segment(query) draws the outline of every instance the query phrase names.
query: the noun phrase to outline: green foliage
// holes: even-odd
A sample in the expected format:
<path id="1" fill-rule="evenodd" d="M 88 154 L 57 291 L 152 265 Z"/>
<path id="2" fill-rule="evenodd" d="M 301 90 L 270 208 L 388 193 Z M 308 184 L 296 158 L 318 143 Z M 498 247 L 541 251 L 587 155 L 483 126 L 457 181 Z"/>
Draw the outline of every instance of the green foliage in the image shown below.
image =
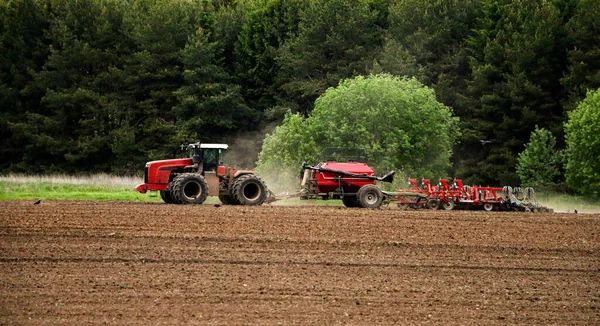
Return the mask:
<path id="1" fill-rule="evenodd" d="M 568 110 L 573 110 L 586 94 L 587 90 L 600 88 L 600 18 L 600 2 L 595 0 L 580 0 L 570 2 L 575 7 L 573 10 L 573 17 L 566 23 L 568 51 L 568 71 L 561 80 L 568 95 L 563 101 Z"/>
<path id="2" fill-rule="evenodd" d="M 467 98 L 461 102 L 461 113 L 471 112 L 465 120 L 465 129 L 471 130 L 463 136 L 459 160 L 458 173 L 460 177 L 472 176 L 467 181 L 473 183 L 490 184 L 498 182 L 503 185 L 518 184 L 518 178 L 515 170 L 517 154 L 522 151 L 529 134 L 537 124 L 557 133 L 561 130 L 563 111 L 555 96 L 563 91 L 559 81 L 563 74 L 566 52 L 563 44 L 564 24 L 559 8 L 553 2 L 536 0 L 516 1 L 484 1 L 484 15 L 474 36 L 469 39 L 472 64 L 472 76 L 468 83 Z M 489 141 L 486 146 L 481 146 L 480 141 Z"/>
<path id="3" fill-rule="evenodd" d="M 298 115 L 288 114 L 282 125 L 275 129 L 274 133 L 266 138 L 259 157 L 258 168 L 261 174 L 282 169 L 297 171 L 303 161 L 317 162 L 322 159 L 318 154 L 328 147 L 353 148 L 365 148 L 369 154 L 368 163 L 380 174 L 395 168 L 410 174 L 431 177 L 439 177 L 446 176 L 452 144 L 458 133 L 456 129 L 457 122 L 449 108 L 436 101 L 434 92 L 414 79 L 404 79 L 384 74 L 345 80 L 336 88 L 330 88 L 317 99 L 314 110 L 305 121 Z"/>
<path id="4" fill-rule="evenodd" d="M 362 74 L 367 72 L 383 42 L 380 11 L 367 0 L 317 0 L 309 1 L 307 5 L 300 10 L 300 20 L 296 36 L 288 40 L 279 48 L 276 60 L 280 67 L 278 80 L 292 108 L 299 111 L 305 116 L 311 111 L 314 102 L 327 88 L 336 86 L 340 80 Z"/>
<path id="5" fill-rule="evenodd" d="M 210 40 L 209 35 L 205 30 L 199 28 L 195 34 L 190 36 L 186 46 L 181 52 L 184 69 L 183 73 L 184 83 L 175 93 L 179 102 L 174 108 L 182 133 L 189 135 L 188 139 L 200 139 L 207 138 L 212 135 L 234 130 L 246 129 L 258 122 L 259 115 L 246 105 L 240 91 L 240 86 L 232 83 L 229 75 L 221 65 L 220 55 L 222 51 L 218 42 Z"/>
<path id="6" fill-rule="evenodd" d="M 567 145 L 567 155 L 566 176 L 567 184 L 576 191 L 589 196 L 600 197 L 600 136 L 600 96 L 600 89 L 597 90 L 588 93 L 586 97 L 579 105 L 576 109 L 569 114 L 569 118 L 565 126 L 565 134 Z"/>
<path id="7" fill-rule="evenodd" d="M 464 72 L 468 69 L 467 52 L 465 46 L 465 41 L 474 27 L 475 18 L 479 16 L 481 11 L 480 1 L 474 0 L 453 0 L 437 1 L 403 0 L 393 2 L 389 10 L 389 27 L 387 31 L 388 39 L 385 45 L 381 62 L 383 71 L 401 75 L 416 76 L 421 82 L 435 89 L 437 98 L 443 103 L 450 106 L 455 106 L 457 91 L 465 89 Z M 402 68 L 402 61 L 410 62 L 410 57 L 414 58 L 414 67 Z M 399 63 L 400 58 L 406 58 Z"/>
<path id="8" fill-rule="evenodd" d="M 279 65 L 275 60 L 278 50 L 290 36 L 295 34 L 298 28 L 299 18 L 299 9 L 306 5 L 306 1 L 296 0 L 261 0 L 247 10 L 244 23 L 241 27 L 235 49 L 237 64 L 236 69 L 240 83 L 243 87 L 243 92 L 250 103 L 260 109 L 265 110 L 277 104 L 278 97 L 278 85 L 275 80 L 279 70 Z"/>
<path id="9" fill-rule="evenodd" d="M 525 146 L 525 150 L 518 155 L 517 166 L 516 170 L 523 186 L 530 186 L 539 189 L 547 189 L 557 184 L 557 179 L 560 175 L 561 155 L 556 149 L 556 138 L 547 130 L 536 126 L 535 130 L 531 134 L 529 143 Z"/>

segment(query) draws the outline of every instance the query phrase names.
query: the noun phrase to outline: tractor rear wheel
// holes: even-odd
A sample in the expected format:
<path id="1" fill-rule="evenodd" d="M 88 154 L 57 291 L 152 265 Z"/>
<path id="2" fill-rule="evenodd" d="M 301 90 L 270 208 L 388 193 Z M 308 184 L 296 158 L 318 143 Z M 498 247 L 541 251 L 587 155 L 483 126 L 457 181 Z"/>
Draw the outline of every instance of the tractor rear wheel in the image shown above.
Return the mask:
<path id="1" fill-rule="evenodd" d="M 241 205 L 260 205 L 264 203 L 267 197 L 267 193 L 265 184 L 258 176 L 250 174 L 246 174 L 239 177 L 234 181 L 231 192 L 233 200 Z"/>
<path id="2" fill-rule="evenodd" d="M 162 190 L 164 191 L 160 191 L 160 195 L 163 201 L 168 204 L 174 204 L 175 202 L 172 196 L 170 191 L 166 190 Z"/>
<path id="3" fill-rule="evenodd" d="M 223 205 L 237 205 L 238 203 L 233 199 L 231 195 L 225 195 L 221 194 L 218 196 Z"/>
<path id="4" fill-rule="evenodd" d="M 205 200 L 207 196 L 207 184 L 203 177 L 200 174 L 186 173 L 178 176 L 174 179 L 170 187 L 172 196 L 175 202 L 181 204 L 202 204 Z"/>
<path id="5" fill-rule="evenodd" d="M 369 184 L 371 185 L 366 185 L 360 188 L 357 193 L 357 199 L 360 207 L 365 208 L 379 208 L 383 201 L 383 194 L 381 190 L 375 185 Z"/>
<path id="6" fill-rule="evenodd" d="M 342 198 L 342 201 L 345 207 L 353 208 L 356 207 L 360 207 L 357 197 L 353 196 L 346 196 Z"/>

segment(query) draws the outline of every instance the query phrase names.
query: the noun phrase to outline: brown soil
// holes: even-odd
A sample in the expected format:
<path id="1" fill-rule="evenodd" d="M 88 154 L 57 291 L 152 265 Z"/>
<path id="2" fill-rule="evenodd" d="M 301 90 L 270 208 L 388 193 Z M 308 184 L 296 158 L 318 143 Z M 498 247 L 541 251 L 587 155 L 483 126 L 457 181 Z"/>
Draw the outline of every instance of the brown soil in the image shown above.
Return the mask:
<path id="1" fill-rule="evenodd" d="M 346 209 L 342 207 L 306 206 L 216 207 L 212 205 L 188 206 L 142 203 L 82 201 L 45 201 L 38 205 L 23 201 L 1 201 L 0 209 L 0 325 L 161 324 L 321 324 L 441 324 L 446 325 L 541 324 L 600 325 L 600 215 L 465 212 Z"/>

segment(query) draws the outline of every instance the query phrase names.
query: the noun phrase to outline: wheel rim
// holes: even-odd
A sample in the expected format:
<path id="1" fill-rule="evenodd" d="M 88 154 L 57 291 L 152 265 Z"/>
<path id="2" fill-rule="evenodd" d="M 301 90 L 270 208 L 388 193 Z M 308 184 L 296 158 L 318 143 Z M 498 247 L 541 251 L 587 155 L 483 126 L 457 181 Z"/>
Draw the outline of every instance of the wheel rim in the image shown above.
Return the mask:
<path id="1" fill-rule="evenodd" d="M 437 208 L 439 203 L 435 200 L 429 200 L 426 202 L 426 206 L 428 209 L 432 209 Z"/>
<path id="2" fill-rule="evenodd" d="M 484 210 L 488 211 L 492 211 L 493 207 L 493 205 L 488 203 L 487 203 L 483 205 L 484 209 Z"/>
<path id="3" fill-rule="evenodd" d="M 243 194 L 246 199 L 251 201 L 254 200 L 258 199 L 261 193 L 260 188 L 257 184 L 253 183 L 250 183 L 245 186 L 243 190 Z"/>
<path id="4" fill-rule="evenodd" d="M 452 210 L 454 207 L 454 201 L 450 199 L 447 199 L 448 203 L 449 204 L 443 203 L 443 206 L 446 211 L 447 210 Z"/>
<path id="5" fill-rule="evenodd" d="M 188 182 L 183 188 L 183 194 L 187 199 L 191 199 L 192 200 L 198 198 L 201 193 L 201 187 L 199 183 L 195 182 Z"/>
<path id="6" fill-rule="evenodd" d="M 373 205 L 377 203 L 379 199 L 379 198 L 376 193 L 372 192 L 367 192 L 365 196 L 365 202 L 370 205 Z"/>

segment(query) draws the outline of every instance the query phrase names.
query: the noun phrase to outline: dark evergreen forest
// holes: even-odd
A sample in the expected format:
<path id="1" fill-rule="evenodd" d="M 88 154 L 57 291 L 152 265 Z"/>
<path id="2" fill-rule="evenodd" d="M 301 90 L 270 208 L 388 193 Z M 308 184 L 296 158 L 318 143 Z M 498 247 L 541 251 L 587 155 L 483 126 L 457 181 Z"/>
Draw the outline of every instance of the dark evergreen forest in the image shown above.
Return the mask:
<path id="1" fill-rule="evenodd" d="M 567 115 L 585 96 L 587 91 L 600 88 L 600 0 L 252 0 L 11 0 L 0 3 L 0 138 L 0 173 L 140 173 L 147 160 L 174 157 L 179 144 L 196 141 L 219 142 L 250 133 L 259 134 L 268 126 L 279 124 L 287 110 L 309 115 L 318 96 L 344 79 L 379 72 L 414 77 L 434 90 L 439 101 L 452 108 L 460 120 L 461 140 L 455 145 L 450 175 L 481 184 L 518 184 L 516 161 L 536 126 L 552 131 L 559 148 L 565 147 L 563 127 Z"/>

